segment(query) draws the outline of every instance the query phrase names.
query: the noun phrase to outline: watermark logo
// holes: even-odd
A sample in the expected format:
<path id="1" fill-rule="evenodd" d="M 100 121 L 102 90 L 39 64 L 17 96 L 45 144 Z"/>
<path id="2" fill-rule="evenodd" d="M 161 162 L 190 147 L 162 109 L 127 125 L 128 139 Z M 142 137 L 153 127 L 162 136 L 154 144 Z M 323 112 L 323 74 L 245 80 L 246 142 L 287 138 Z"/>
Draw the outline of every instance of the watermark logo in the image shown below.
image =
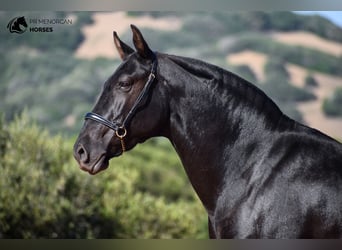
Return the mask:
<path id="1" fill-rule="evenodd" d="M 9 32 L 14 33 L 22 34 L 23 33 L 26 31 L 28 26 L 24 16 L 20 16 L 22 17 L 16 17 L 11 20 L 8 24 L 7 27 L 9 31 Z"/>
<path id="2" fill-rule="evenodd" d="M 7 30 L 8 29 L 10 33 L 16 33 L 21 34 L 25 32 L 26 31 L 32 33 L 32 32 L 37 33 L 39 33 L 54 32 L 55 27 L 57 30 L 57 26 L 66 25 L 72 25 L 73 23 L 73 19 L 71 18 L 46 18 L 42 17 L 36 18 L 30 18 L 32 17 L 27 18 L 27 23 L 24 16 L 20 16 L 22 17 L 16 17 L 10 20 L 7 26 Z"/>

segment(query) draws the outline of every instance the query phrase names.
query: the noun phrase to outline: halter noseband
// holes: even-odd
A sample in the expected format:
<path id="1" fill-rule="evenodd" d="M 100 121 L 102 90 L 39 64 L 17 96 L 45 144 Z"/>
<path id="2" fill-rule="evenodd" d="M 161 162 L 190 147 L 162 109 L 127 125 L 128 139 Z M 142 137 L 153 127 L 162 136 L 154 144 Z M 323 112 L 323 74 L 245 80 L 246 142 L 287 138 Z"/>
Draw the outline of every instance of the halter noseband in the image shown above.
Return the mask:
<path id="1" fill-rule="evenodd" d="M 115 135 L 120 139 L 122 149 L 122 153 L 126 151 L 125 143 L 124 142 L 124 138 L 127 134 L 127 130 L 126 128 L 131 120 L 142 101 L 146 98 L 149 93 L 152 84 L 156 76 L 157 66 L 157 58 L 154 52 L 153 55 L 153 59 L 152 68 L 144 87 L 140 93 L 126 117 L 122 123 L 121 123 L 114 121 L 110 121 L 102 116 L 92 112 L 88 112 L 85 116 L 85 120 L 89 119 L 97 122 L 115 131 Z"/>

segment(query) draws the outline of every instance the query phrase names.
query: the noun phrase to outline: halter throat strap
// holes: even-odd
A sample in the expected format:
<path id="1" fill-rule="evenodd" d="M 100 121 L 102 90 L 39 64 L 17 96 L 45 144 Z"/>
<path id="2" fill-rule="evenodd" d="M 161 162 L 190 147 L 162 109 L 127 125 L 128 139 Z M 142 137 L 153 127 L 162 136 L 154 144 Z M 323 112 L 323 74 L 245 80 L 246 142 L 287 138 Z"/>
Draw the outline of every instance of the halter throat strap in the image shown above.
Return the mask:
<path id="1" fill-rule="evenodd" d="M 151 70 L 147 81 L 144 86 L 144 87 L 138 96 L 130 110 L 125 118 L 122 123 L 114 121 L 110 121 L 102 116 L 92 112 L 87 112 L 84 118 L 85 120 L 89 119 L 97 122 L 115 131 L 115 135 L 121 140 L 122 153 L 126 151 L 125 143 L 124 142 L 124 138 L 127 134 L 127 127 L 131 121 L 137 110 L 142 103 L 147 97 L 150 91 L 153 82 L 156 77 L 157 65 L 157 58 L 154 52 L 153 55 L 153 61 Z"/>

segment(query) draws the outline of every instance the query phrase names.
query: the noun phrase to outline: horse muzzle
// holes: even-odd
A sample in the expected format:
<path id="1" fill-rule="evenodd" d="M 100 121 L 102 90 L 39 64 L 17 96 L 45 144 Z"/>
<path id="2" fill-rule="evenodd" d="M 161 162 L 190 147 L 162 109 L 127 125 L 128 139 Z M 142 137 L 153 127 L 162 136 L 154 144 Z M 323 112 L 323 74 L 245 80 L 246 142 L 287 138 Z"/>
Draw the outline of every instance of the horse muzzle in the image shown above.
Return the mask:
<path id="1" fill-rule="evenodd" d="M 74 157 L 82 170 L 87 172 L 92 175 L 94 175 L 98 173 L 103 170 L 107 169 L 109 164 L 109 160 L 106 156 L 106 154 L 102 154 L 94 160 L 91 159 L 89 154 L 86 149 L 82 144 L 78 144 L 77 146 L 75 145 L 74 153 Z"/>

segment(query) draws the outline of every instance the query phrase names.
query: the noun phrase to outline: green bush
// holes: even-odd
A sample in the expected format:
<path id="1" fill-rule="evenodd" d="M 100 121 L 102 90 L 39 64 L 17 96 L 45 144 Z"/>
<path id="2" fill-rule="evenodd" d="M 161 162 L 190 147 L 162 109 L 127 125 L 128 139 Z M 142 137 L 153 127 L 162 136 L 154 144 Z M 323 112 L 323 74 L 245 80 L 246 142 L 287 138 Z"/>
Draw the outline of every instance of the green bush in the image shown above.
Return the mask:
<path id="1" fill-rule="evenodd" d="M 296 105 L 295 105 L 292 103 L 284 103 L 280 102 L 278 103 L 283 113 L 284 113 L 291 118 L 299 122 L 304 123 L 305 123 L 304 117 L 303 116 L 301 112 L 296 109 Z"/>
<path id="2" fill-rule="evenodd" d="M 24 114 L 8 124 L 0 123 L 0 131 L 1 141 L 4 145 L 0 157 L 0 238 L 200 238 L 207 237 L 206 228 L 206 218 L 204 210 L 196 198 L 188 199 L 178 198 L 176 202 L 171 197 L 157 196 L 149 192 L 148 188 L 141 192 L 138 184 L 141 179 L 141 165 L 154 165 L 153 161 L 146 161 L 153 152 L 159 153 L 159 147 L 154 148 L 146 154 L 138 148 L 131 153 L 114 160 L 109 169 L 96 176 L 91 176 L 80 170 L 72 156 L 72 145 L 74 140 L 67 140 L 60 136 L 51 137 L 48 133 L 32 123 Z M 164 158 L 163 168 L 174 168 L 177 166 L 169 166 Z M 162 179 L 169 178 L 161 174 Z M 171 164 L 175 164 L 175 160 L 171 160 Z"/>
<path id="3" fill-rule="evenodd" d="M 316 99 L 315 95 L 308 91 L 304 89 L 296 87 L 291 84 L 285 79 L 284 79 L 282 75 L 279 76 L 279 75 L 275 73 L 275 74 L 268 75 L 266 81 L 262 84 L 259 85 L 269 96 L 279 102 L 283 103 L 287 103 L 304 101 L 308 101 Z"/>
<path id="4" fill-rule="evenodd" d="M 314 77 L 315 76 L 313 76 L 310 74 L 306 76 L 305 81 L 305 87 L 314 88 L 314 87 L 318 87 L 318 83 Z"/>
<path id="5" fill-rule="evenodd" d="M 329 116 L 334 116 L 334 117 L 338 116 L 341 117 L 342 115 L 342 88 L 340 87 L 339 89 L 338 87 L 330 98 L 326 98 L 323 103 L 323 107 L 322 108 L 324 113 Z"/>
<path id="6" fill-rule="evenodd" d="M 9 136 L 8 131 L 5 130 L 4 116 L 0 113 L 0 157 L 5 154 L 6 144 L 6 143 L 8 136 Z"/>
<path id="7" fill-rule="evenodd" d="M 295 86 L 288 82 L 288 73 L 283 63 L 276 59 L 271 59 L 265 66 L 266 79 L 263 83 L 258 85 L 269 97 L 273 99 L 284 113 L 296 121 L 303 122 L 303 117 L 301 113 L 296 109 L 296 103 L 299 102 L 308 101 L 316 99 L 316 96 L 308 90 L 303 88 L 299 88 Z"/>
<path id="8" fill-rule="evenodd" d="M 245 65 L 241 65 L 237 66 L 233 66 L 233 70 L 234 72 L 248 81 L 255 84 L 257 83 L 257 79 L 255 74 L 251 68 L 249 66 Z"/>
<path id="9" fill-rule="evenodd" d="M 280 59 L 275 57 L 271 57 L 267 62 L 264 67 L 264 71 L 265 75 L 269 77 L 276 74 L 279 78 L 285 80 L 289 78 L 289 74 L 285 66 L 285 62 L 284 61 Z"/>
<path id="10" fill-rule="evenodd" d="M 74 127 L 67 127 L 64 121 L 67 116 L 72 116 L 77 117 L 77 121 L 82 121 L 82 115 L 90 108 L 101 89 L 103 83 L 112 73 L 120 61 L 111 60 L 100 58 L 91 61 L 76 59 L 66 51 L 58 50 L 48 53 L 30 53 L 30 49 L 18 49 L 18 50 L 8 51 L 3 59 L 5 63 L 3 68 L 0 68 L 0 104 L 6 111 L 6 120 L 11 120 L 16 113 L 20 112 L 26 107 L 29 114 L 40 124 L 47 126 L 51 132 L 56 132 L 62 128 L 70 134 L 74 131 Z"/>

